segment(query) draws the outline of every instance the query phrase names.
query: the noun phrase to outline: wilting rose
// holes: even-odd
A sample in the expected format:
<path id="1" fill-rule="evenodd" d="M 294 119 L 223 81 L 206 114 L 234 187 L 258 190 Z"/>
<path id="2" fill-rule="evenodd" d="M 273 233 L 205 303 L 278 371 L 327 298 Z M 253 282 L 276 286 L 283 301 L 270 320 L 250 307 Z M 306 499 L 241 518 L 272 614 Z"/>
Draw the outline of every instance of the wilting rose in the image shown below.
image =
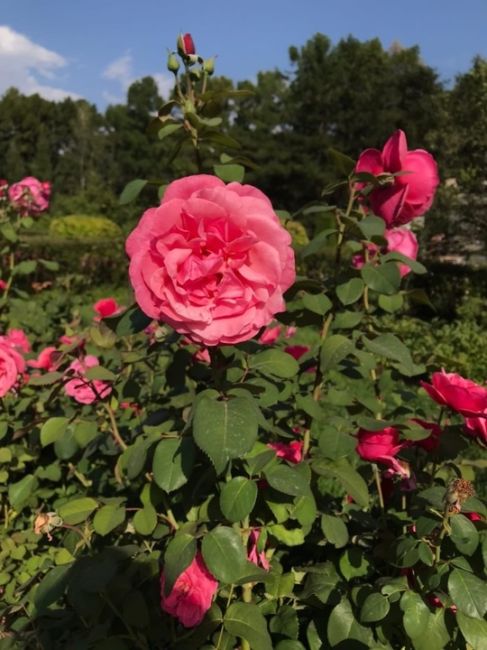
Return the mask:
<path id="1" fill-rule="evenodd" d="M 413 418 L 412 422 L 420 426 L 425 429 L 430 431 L 430 435 L 426 438 L 419 440 L 414 441 L 413 444 L 422 448 L 426 451 L 429 452 L 435 451 L 438 447 L 440 442 L 440 436 L 442 431 L 440 426 L 435 423 L 428 422 L 417 418 Z"/>
<path id="2" fill-rule="evenodd" d="M 382 250 L 375 244 L 371 242 L 367 243 L 368 257 L 370 262 L 374 259 L 379 251 L 384 253 L 393 252 L 400 253 L 413 260 L 417 259 L 418 249 L 418 242 L 413 232 L 405 227 L 400 228 L 386 229 L 384 234 L 387 244 Z M 352 267 L 359 269 L 365 265 L 365 256 L 361 253 L 353 256 L 352 261 Z M 400 274 L 402 277 L 408 274 L 411 270 L 406 264 L 398 263 Z"/>
<path id="3" fill-rule="evenodd" d="M 5 337 L 0 337 L 0 397 L 4 397 L 17 383 L 20 375 L 25 371 L 25 360 L 15 347 L 8 343 Z"/>
<path id="4" fill-rule="evenodd" d="M 178 577 L 170 593 L 165 596 L 165 577 L 163 572 L 161 576 L 161 606 L 163 610 L 180 621 L 184 627 L 190 628 L 199 625 L 202 621 L 206 613 L 211 606 L 214 595 L 218 587 L 218 582 L 211 574 L 205 566 L 202 556 L 198 551 L 193 561 Z"/>
<path id="5" fill-rule="evenodd" d="M 292 463 L 297 463 L 301 462 L 303 455 L 303 441 L 293 441 L 289 443 L 278 442 L 272 443 L 268 443 L 267 446 L 275 451 L 277 457 L 280 457 Z"/>
<path id="6" fill-rule="evenodd" d="M 71 378 L 65 383 L 64 388 L 65 392 L 68 396 L 72 397 L 78 402 L 84 404 L 90 404 L 99 399 L 107 397 L 112 391 L 111 385 L 101 380 L 90 380 L 86 378 L 86 372 L 88 369 L 99 365 L 99 360 L 94 355 L 86 355 L 84 358 L 75 360 L 68 366 L 67 373 Z"/>
<path id="7" fill-rule="evenodd" d="M 429 152 L 420 149 L 408 151 L 406 136 L 402 130 L 397 130 L 387 141 L 382 151 L 375 149 L 366 149 L 359 157 L 355 171 L 370 173 L 379 178 L 379 185 L 372 190 L 368 196 L 369 203 L 374 214 L 383 218 L 388 227 L 398 226 L 407 223 L 416 217 L 423 215 L 431 206 L 439 180 L 436 162 Z M 398 173 L 401 175 L 391 176 Z"/>
<path id="8" fill-rule="evenodd" d="M 180 34 L 177 41 L 177 47 L 179 54 L 183 57 L 187 56 L 194 55 L 196 51 L 195 47 L 194 42 L 190 33 L 186 33 L 184 34 Z"/>
<path id="9" fill-rule="evenodd" d="M 257 528 L 253 528 L 249 536 L 248 543 L 249 552 L 248 553 L 248 560 L 256 565 L 261 567 L 267 571 L 270 567 L 270 563 L 267 558 L 264 550 L 260 551 L 258 549 L 258 545 L 259 539 L 261 535 L 261 531 Z"/>
<path id="10" fill-rule="evenodd" d="M 425 389 L 431 398 L 441 405 L 446 406 L 462 414 L 467 417 L 475 417 L 482 416 L 487 417 L 487 389 L 480 385 L 455 373 L 447 373 L 443 370 L 432 374 L 431 385 L 423 381 L 420 382 L 421 386 Z"/>
<path id="11" fill-rule="evenodd" d="M 35 216 L 47 210 L 49 206 L 49 200 L 51 192 L 51 186 L 49 182 L 42 182 L 34 177 L 26 177 L 21 181 L 10 186 L 8 190 L 9 199 L 13 206 L 24 215 Z"/>
<path id="12" fill-rule="evenodd" d="M 40 352 L 37 359 L 32 359 L 27 361 L 27 365 L 33 368 L 45 370 L 49 372 L 55 371 L 59 365 L 60 358 L 62 357 L 62 353 L 53 346 L 48 346 Z"/>
<path id="13" fill-rule="evenodd" d="M 466 433 L 480 441 L 485 445 L 487 445 L 487 417 L 471 417 L 465 419 L 465 425 Z"/>
<path id="14" fill-rule="evenodd" d="M 254 187 L 237 183 L 224 184 L 220 179 L 207 175 L 196 175 L 175 181 L 168 186 L 160 206 L 147 210 L 128 238 L 126 248 L 130 259 L 130 278 L 139 307 L 150 317 L 167 322 L 177 331 L 204 345 L 233 344 L 250 339 L 263 327 L 271 322 L 275 313 L 285 310 L 283 294 L 295 280 L 294 256 L 290 236 L 281 225 L 267 197 Z"/>
<path id="15" fill-rule="evenodd" d="M 93 310 L 97 313 L 97 317 L 94 317 L 98 320 L 102 318 L 105 318 L 119 314 L 123 309 L 117 302 L 115 298 L 110 297 L 98 300 L 93 306 Z"/>
<path id="16" fill-rule="evenodd" d="M 409 443 L 405 442 L 400 442 L 398 430 L 393 427 L 388 427 L 380 431 L 369 431 L 362 429 L 357 432 L 358 442 L 356 449 L 357 452 L 363 460 L 376 463 L 380 463 L 385 465 L 399 475 L 409 477 L 409 472 L 404 464 L 402 464 L 395 456 Z"/>

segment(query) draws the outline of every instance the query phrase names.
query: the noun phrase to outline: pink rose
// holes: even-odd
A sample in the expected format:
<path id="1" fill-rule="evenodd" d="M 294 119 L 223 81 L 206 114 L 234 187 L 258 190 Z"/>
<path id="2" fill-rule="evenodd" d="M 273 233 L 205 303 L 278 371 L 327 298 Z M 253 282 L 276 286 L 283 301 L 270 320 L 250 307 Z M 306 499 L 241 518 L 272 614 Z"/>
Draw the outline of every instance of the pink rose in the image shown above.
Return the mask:
<path id="1" fill-rule="evenodd" d="M 274 314 L 285 309 L 283 294 L 295 280 L 294 256 L 289 233 L 282 227 L 267 197 L 254 187 L 237 183 L 224 184 L 220 179 L 207 175 L 195 175 L 175 181 L 168 186 L 160 206 L 147 210 L 127 240 L 126 248 L 130 259 L 130 278 L 139 307 L 150 317 L 167 322 L 177 331 L 204 345 L 233 344 L 250 339 L 263 327 L 272 321 Z"/>
<path id="2" fill-rule="evenodd" d="M 25 371 L 25 361 L 21 354 L 11 345 L 6 341 L 6 337 L 0 337 L 0 397 L 4 397 L 16 385 L 20 375 Z"/>
<path id="3" fill-rule="evenodd" d="M 358 432 L 358 443 L 356 447 L 356 451 L 362 459 L 370 462 L 386 464 L 394 473 L 405 477 L 409 477 L 409 472 L 403 464 L 397 460 L 396 455 L 408 444 L 405 442 L 400 442 L 398 430 L 392 427 L 388 427 L 380 431 L 368 431 L 361 429 Z"/>
<path id="4" fill-rule="evenodd" d="M 355 169 L 357 173 L 366 172 L 379 177 L 379 185 L 373 188 L 368 197 L 373 213 L 384 219 L 388 227 L 398 226 L 407 223 L 416 217 L 423 215 L 431 206 L 439 180 L 436 162 L 429 152 L 420 149 L 408 151 L 406 136 L 402 130 L 397 130 L 387 141 L 382 151 L 375 149 L 368 149 L 361 153 Z M 391 176 L 400 172 L 403 174 L 396 176 Z M 359 187 L 364 186 L 360 182 Z"/>
<path id="5" fill-rule="evenodd" d="M 261 567 L 267 571 L 270 569 L 270 563 L 267 558 L 264 550 L 260 551 L 258 549 L 258 543 L 261 533 L 261 531 L 257 528 L 253 528 L 250 534 L 248 541 L 249 550 L 248 555 L 248 560 L 256 565 Z"/>
<path id="6" fill-rule="evenodd" d="M 398 252 L 413 260 L 417 259 L 418 249 L 418 243 L 414 234 L 408 228 L 404 228 L 385 229 L 384 236 L 387 243 L 382 252 L 386 253 L 391 252 Z M 352 267 L 359 269 L 365 265 L 365 256 L 361 253 L 353 256 L 352 261 Z M 373 260 L 377 255 L 380 250 L 378 246 L 371 242 L 366 244 L 368 252 L 369 261 Z M 398 264 L 401 277 L 407 275 L 411 269 L 405 264 L 400 263 Z"/>
<path id="7" fill-rule="evenodd" d="M 98 320 L 119 314 L 123 309 L 117 302 L 115 298 L 110 297 L 98 300 L 93 306 L 94 311 L 99 315 L 95 318 Z"/>
<path id="8" fill-rule="evenodd" d="M 281 331 L 281 326 L 277 325 L 275 326 L 266 328 L 266 329 L 258 339 L 258 342 L 264 345 L 271 345 L 276 342 L 280 335 Z"/>
<path id="9" fill-rule="evenodd" d="M 90 404 L 97 400 L 107 397 L 112 391 L 111 385 L 101 380 L 89 380 L 85 378 L 85 374 L 88 369 L 99 365 L 99 360 L 94 355 L 88 355 L 81 359 L 76 359 L 67 367 L 67 372 L 71 378 L 65 383 L 64 388 L 65 392 L 68 396 L 72 397 L 78 402 L 84 404 Z"/>
<path id="10" fill-rule="evenodd" d="M 9 198 L 13 206 L 24 215 L 35 216 L 47 210 L 49 206 L 49 200 L 51 192 L 51 186 L 49 182 L 42 182 L 34 177 L 27 177 L 20 181 L 10 186 L 8 193 Z"/>
<path id="11" fill-rule="evenodd" d="M 267 446 L 275 451 L 277 457 L 283 458 L 287 461 L 293 463 L 298 463 L 302 461 L 303 455 L 302 451 L 303 447 L 303 441 L 293 441 L 289 443 L 278 442 L 272 443 L 268 443 Z"/>
<path id="12" fill-rule="evenodd" d="M 416 418 L 412 418 L 412 422 L 431 432 L 429 436 L 421 440 L 414 441 L 413 444 L 422 448 L 426 451 L 429 452 L 435 451 L 438 447 L 440 442 L 440 436 L 442 431 L 439 425 Z"/>
<path id="13" fill-rule="evenodd" d="M 10 345 L 18 351 L 22 353 L 27 353 L 31 351 L 31 346 L 26 335 L 24 331 L 20 329 L 9 329 L 6 336 L 0 338 L 4 339 Z"/>
<path id="14" fill-rule="evenodd" d="M 420 382 L 421 386 L 426 390 L 430 397 L 440 405 L 447 406 L 467 417 L 475 417 L 482 416 L 487 417 L 487 389 L 468 379 L 466 379 L 455 373 L 447 373 L 443 370 L 432 374 L 431 385 L 423 381 Z"/>
<path id="15" fill-rule="evenodd" d="M 7 284 L 4 280 L 0 279 L 0 290 L 3 291 L 7 288 Z"/>
<path id="16" fill-rule="evenodd" d="M 466 433 L 487 445 L 487 417 L 469 417 L 465 419 L 465 423 Z"/>
<path id="17" fill-rule="evenodd" d="M 60 358 L 63 354 L 53 346 L 48 346 L 40 352 L 37 359 L 32 359 L 27 361 L 27 365 L 33 368 L 45 370 L 49 372 L 55 371 L 59 365 Z"/>
<path id="18" fill-rule="evenodd" d="M 201 553 L 197 552 L 193 561 L 177 579 L 170 593 L 166 596 L 164 592 L 165 581 L 164 572 L 161 576 L 161 608 L 166 612 L 180 621 L 184 627 L 190 628 L 199 625 L 202 621 L 206 613 L 211 606 L 214 595 L 218 587 L 218 582 L 211 574 L 205 566 Z"/>
<path id="19" fill-rule="evenodd" d="M 284 351 L 289 354 L 295 359 L 298 360 L 308 352 L 310 351 L 310 347 L 303 345 L 294 345 L 292 346 L 288 346 L 284 348 Z"/>

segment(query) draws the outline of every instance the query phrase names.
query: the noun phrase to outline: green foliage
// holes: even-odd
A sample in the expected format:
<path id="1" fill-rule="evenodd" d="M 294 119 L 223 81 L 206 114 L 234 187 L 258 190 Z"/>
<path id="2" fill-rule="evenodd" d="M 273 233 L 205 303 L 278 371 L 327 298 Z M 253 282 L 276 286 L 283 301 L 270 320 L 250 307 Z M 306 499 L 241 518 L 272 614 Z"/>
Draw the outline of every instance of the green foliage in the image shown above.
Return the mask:
<path id="1" fill-rule="evenodd" d="M 53 237 L 80 240 L 84 240 L 88 239 L 97 240 L 103 239 L 110 241 L 121 237 L 122 233 L 119 226 L 108 218 L 82 215 L 70 215 L 63 217 L 58 217 L 50 221 L 49 228 L 49 232 Z"/>

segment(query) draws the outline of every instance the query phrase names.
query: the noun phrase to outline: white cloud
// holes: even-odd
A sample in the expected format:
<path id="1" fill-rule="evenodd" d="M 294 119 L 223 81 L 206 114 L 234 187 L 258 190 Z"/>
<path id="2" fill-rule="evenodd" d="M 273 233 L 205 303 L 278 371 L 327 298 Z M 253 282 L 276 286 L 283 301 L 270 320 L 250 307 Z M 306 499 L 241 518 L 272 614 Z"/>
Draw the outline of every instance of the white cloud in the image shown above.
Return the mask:
<path id="1" fill-rule="evenodd" d="M 128 52 L 111 62 L 102 73 L 102 77 L 111 81 L 116 82 L 124 93 L 128 90 L 129 86 L 141 76 L 134 73 L 134 62 L 132 53 Z M 167 99 L 174 84 L 173 75 L 169 75 L 164 73 L 148 73 L 156 82 L 160 94 L 163 98 Z M 120 98 L 115 94 L 106 90 L 102 93 L 104 98 L 110 103 L 123 103 L 124 100 Z"/>
<path id="2" fill-rule="evenodd" d="M 133 58 L 130 52 L 129 52 L 115 60 L 106 67 L 102 75 L 104 78 L 118 82 L 121 86 L 123 90 L 126 90 L 134 80 L 133 69 Z"/>
<path id="3" fill-rule="evenodd" d="M 15 31 L 7 25 L 0 25 L 0 94 L 13 85 L 26 95 L 37 93 L 47 99 L 57 101 L 70 97 L 74 99 L 80 99 L 79 95 L 50 84 L 43 83 L 39 77 L 53 81 L 56 79 L 56 73 L 68 65 L 66 59 L 59 54 L 33 42 L 26 36 Z"/>

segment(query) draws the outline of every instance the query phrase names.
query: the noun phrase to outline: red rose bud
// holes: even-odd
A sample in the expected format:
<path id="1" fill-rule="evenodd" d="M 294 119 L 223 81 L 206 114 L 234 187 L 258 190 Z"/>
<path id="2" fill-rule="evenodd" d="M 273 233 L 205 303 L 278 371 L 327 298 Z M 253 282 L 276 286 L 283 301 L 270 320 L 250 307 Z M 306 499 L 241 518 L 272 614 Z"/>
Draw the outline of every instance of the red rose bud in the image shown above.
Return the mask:
<path id="1" fill-rule="evenodd" d="M 177 41 L 177 46 L 178 52 L 182 57 L 186 57 L 192 55 L 196 52 L 194 43 L 191 34 L 187 33 L 185 34 L 180 34 Z"/>

